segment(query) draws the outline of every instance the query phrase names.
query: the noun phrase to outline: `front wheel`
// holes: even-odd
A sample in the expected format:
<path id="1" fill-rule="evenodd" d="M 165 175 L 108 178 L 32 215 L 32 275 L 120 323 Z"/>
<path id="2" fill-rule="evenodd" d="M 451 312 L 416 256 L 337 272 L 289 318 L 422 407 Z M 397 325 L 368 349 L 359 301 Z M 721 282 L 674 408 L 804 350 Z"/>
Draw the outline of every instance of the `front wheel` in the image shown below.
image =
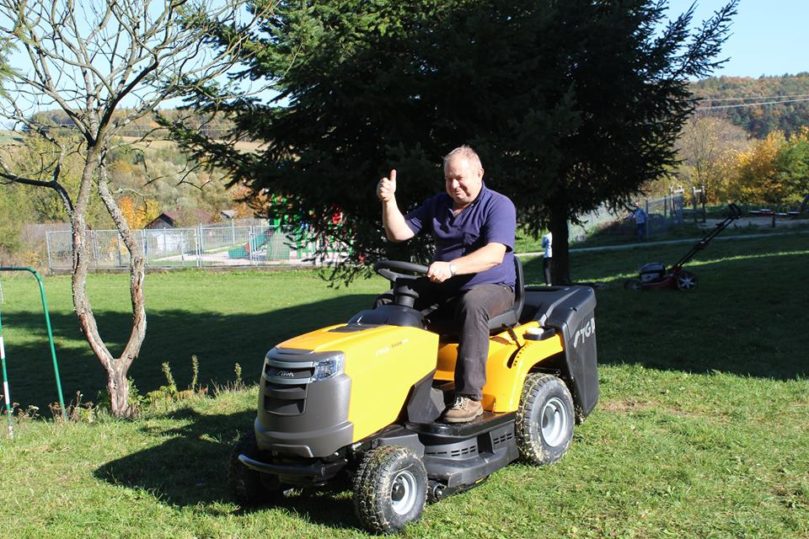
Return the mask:
<path id="1" fill-rule="evenodd" d="M 565 383 L 559 378 L 552 375 L 535 373 L 529 374 L 526 380 L 516 418 L 516 429 L 518 449 L 522 458 L 527 461 L 539 465 L 550 464 L 560 459 L 568 449 L 572 439 L 575 417 L 572 397 Z"/>
<path id="2" fill-rule="evenodd" d="M 241 454 L 254 458 L 258 456 L 258 449 L 254 431 L 244 432 L 232 451 L 230 457 L 227 477 L 230 490 L 241 507 L 250 507 L 270 502 L 282 496 L 282 489 L 275 476 L 267 476 L 246 467 L 238 458 Z"/>
<path id="3" fill-rule="evenodd" d="M 419 519 L 426 503 L 428 482 L 426 470 L 422 461 L 412 450 L 403 447 L 391 446 L 381 446 L 366 453 L 354 477 L 353 496 L 355 511 L 362 525 L 372 532 L 379 533 L 387 533 L 399 531 L 407 524 Z"/>
<path id="4" fill-rule="evenodd" d="M 678 290 L 684 291 L 688 291 L 696 288 L 697 284 L 697 277 L 695 274 L 688 271 L 681 271 L 676 277 L 676 283 Z"/>

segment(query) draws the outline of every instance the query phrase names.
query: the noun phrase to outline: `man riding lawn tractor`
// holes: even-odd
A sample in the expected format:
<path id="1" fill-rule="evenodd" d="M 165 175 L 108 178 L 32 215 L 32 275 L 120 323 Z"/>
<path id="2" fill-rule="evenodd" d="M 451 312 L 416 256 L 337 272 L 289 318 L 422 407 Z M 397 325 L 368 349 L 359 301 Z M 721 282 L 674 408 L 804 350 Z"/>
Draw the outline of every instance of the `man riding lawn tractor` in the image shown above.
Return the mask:
<path id="1" fill-rule="evenodd" d="M 426 503 L 472 487 L 519 456 L 534 464 L 549 464 L 561 458 L 571 443 L 574 425 L 590 414 L 598 399 L 594 292 L 588 287 L 524 287 L 522 266 L 514 255 L 515 208 L 507 198 L 486 188 L 479 158 L 469 147 L 460 147 L 444 159 L 446 193 L 436 195 L 405 216 L 396 207 L 396 171 L 379 181 L 377 192 L 383 207 L 383 220 L 389 239 L 402 242 L 421 232 L 434 234 L 436 256 L 430 267 L 404 262 L 379 260 L 374 268 L 391 282 L 392 295 L 347 321 L 289 339 L 271 349 L 264 358 L 255 423 L 233 450 L 229 470 L 229 483 L 241 506 L 274 501 L 292 487 L 351 487 L 355 511 L 362 525 L 374 532 L 395 532 L 419 518 Z"/>
<path id="2" fill-rule="evenodd" d="M 399 211 L 395 197 L 396 171 L 392 170 L 389 177 L 381 179 L 376 190 L 382 205 L 382 218 L 388 240 L 405 242 L 419 233 L 431 233 L 435 243 L 434 263 L 430 264 L 427 274 L 429 281 L 419 292 L 422 308 L 436 301 L 444 311 L 449 311 L 460 330 L 458 353 L 455 372 L 455 399 L 444 415 L 444 421 L 451 423 L 468 422 L 482 414 L 481 398 L 485 380 L 489 343 L 488 320 L 513 306 L 515 279 L 513 248 L 516 228 L 516 213 L 513 203 L 506 197 L 487 188 L 483 182 L 484 171 L 478 156 L 469 146 L 462 146 L 449 153 L 444 159 L 445 192 L 435 195 L 406 216 Z"/>

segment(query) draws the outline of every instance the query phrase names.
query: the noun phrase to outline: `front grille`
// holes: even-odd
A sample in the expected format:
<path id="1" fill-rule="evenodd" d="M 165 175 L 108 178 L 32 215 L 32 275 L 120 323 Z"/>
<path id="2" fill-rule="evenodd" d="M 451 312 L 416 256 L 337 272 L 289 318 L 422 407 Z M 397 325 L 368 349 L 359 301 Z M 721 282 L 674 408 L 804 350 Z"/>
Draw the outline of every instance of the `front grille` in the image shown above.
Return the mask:
<path id="1" fill-rule="evenodd" d="M 283 362 L 267 358 L 265 361 L 264 370 L 264 375 L 267 381 L 277 386 L 298 385 L 305 385 L 311 382 L 314 371 L 314 365 L 310 364 L 305 364 L 301 365 L 301 362 Z"/>
<path id="2" fill-rule="evenodd" d="M 304 414 L 306 407 L 306 400 L 309 386 L 314 380 L 315 367 L 322 358 L 329 356 L 333 356 L 334 352 L 320 353 L 305 350 L 274 348 L 265 357 L 261 384 L 264 411 L 270 414 L 281 416 L 292 416 Z"/>

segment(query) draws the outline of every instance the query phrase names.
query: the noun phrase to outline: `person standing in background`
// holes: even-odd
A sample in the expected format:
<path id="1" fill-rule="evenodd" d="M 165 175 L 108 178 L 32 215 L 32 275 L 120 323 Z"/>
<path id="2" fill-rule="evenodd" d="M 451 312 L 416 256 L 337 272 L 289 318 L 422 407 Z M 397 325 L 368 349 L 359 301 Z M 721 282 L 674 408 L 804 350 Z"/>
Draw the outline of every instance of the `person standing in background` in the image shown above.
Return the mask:
<path id="1" fill-rule="evenodd" d="M 634 219 L 636 227 L 636 237 L 638 241 L 644 241 L 646 238 L 647 214 L 645 210 L 639 206 L 636 206 L 632 212 L 632 218 Z"/>
<path id="2" fill-rule="evenodd" d="M 552 280 L 551 276 L 552 272 L 552 232 L 549 232 L 542 236 L 542 241 L 541 245 L 543 250 L 543 265 L 544 283 L 549 286 L 552 284 Z"/>

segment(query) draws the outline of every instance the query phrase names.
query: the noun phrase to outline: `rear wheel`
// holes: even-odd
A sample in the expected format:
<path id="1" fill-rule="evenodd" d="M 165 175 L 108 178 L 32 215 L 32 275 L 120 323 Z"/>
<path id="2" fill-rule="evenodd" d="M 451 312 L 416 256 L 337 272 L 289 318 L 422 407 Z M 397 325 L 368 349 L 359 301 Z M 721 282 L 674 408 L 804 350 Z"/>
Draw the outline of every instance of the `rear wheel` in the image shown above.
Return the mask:
<path id="1" fill-rule="evenodd" d="M 641 281 L 638 279 L 629 279 L 624 282 L 624 288 L 628 290 L 632 290 L 637 291 L 641 290 Z"/>
<path id="2" fill-rule="evenodd" d="M 403 447 L 391 446 L 382 446 L 366 453 L 354 477 L 353 496 L 355 511 L 362 525 L 371 531 L 378 533 L 388 533 L 401 530 L 406 524 L 418 520 L 425 506 L 427 495 L 427 474 L 422 461 L 412 450 Z"/>
<path id="3" fill-rule="evenodd" d="M 678 289 L 682 291 L 688 291 L 694 289 L 697 285 L 698 280 L 696 275 L 690 272 L 686 271 L 682 271 L 677 275 L 676 280 L 676 284 Z"/>
<path id="4" fill-rule="evenodd" d="M 255 459 L 259 453 L 254 432 L 250 431 L 243 434 L 231 452 L 228 469 L 228 485 L 236 500 L 243 507 L 249 507 L 271 502 L 282 495 L 282 489 L 276 477 L 262 474 L 246 467 L 237 457 L 242 454 Z"/>
<path id="5" fill-rule="evenodd" d="M 546 465 L 557 461 L 564 455 L 571 443 L 575 419 L 573 401 L 566 384 L 558 377 L 546 374 L 529 374 L 526 380 L 516 419 L 516 431 L 518 448 L 523 459 L 538 465 Z"/>

